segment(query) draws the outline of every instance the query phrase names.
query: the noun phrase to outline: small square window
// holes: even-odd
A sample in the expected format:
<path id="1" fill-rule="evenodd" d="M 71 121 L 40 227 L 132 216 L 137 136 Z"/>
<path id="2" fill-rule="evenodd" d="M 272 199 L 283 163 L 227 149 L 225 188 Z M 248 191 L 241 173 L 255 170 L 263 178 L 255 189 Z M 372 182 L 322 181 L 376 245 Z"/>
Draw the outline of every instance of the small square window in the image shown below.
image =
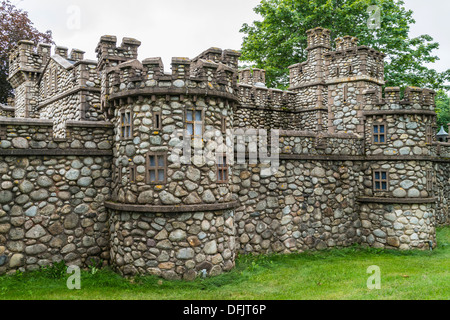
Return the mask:
<path id="1" fill-rule="evenodd" d="M 125 111 L 121 113 L 121 138 L 126 139 L 132 139 L 133 135 L 133 131 L 132 124 L 133 121 L 132 112 L 128 111 Z"/>
<path id="2" fill-rule="evenodd" d="M 147 155 L 147 180 L 148 184 L 165 184 L 167 179 L 167 154 L 151 154 L 151 153 Z"/>
<path id="3" fill-rule="evenodd" d="M 389 172 L 387 171 L 374 171 L 373 176 L 373 187 L 374 191 L 388 191 L 389 189 Z"/>
<path id="4" fill-rule="evenodd" d="M 203 110 L 193 109 L 188 109 L 186 112 L 186 116 L 185 120 L 186 124 L 186 129 L 189 134 L 194 137 L 196 137 L 203 138 L 204 118 Z"/>
<path id="5" fill-rule="evenodd" d="M 373 143 L 376 144 L 385 144 L 387 140 L 386 139 L 386 124 L 374 124 L 373 127 Z"/>

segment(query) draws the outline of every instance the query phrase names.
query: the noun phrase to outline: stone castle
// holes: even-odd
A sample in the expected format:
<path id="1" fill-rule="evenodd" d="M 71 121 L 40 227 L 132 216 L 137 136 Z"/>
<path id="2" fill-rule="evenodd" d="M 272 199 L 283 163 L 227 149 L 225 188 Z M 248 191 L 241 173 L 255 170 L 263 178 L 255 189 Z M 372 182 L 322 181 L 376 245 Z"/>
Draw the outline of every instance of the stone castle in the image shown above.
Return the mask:
<path id="1" fill-rule="evenodd" d="M 115 36 L 102 36 L 96 50 L 98 61 L 85 60 L 83 51 L 56 46 L 53 56 L 49 45 L 21 41 L 10 55 L 10 82 L 15 90 L 14 106 L 0 107 L 0 274 L 34 270 L 57 261 L 85 267 L 94 261 L 101 261 L 123 275 L 154 274 L 169 279 L 193 279 L 200 274 L 217 275 L 234 267 L 237 254 L 291 253 L 355 245 L 401 250 L 418 249 L 428 250 L 436 246 L 435 227 L 449 224 L 450 170 L 450 143 L 436 141 L 435 91 L 410 87 L 401 94 L 399 87 L 382 89 L 384 83 L 384 54 L 359 44 L 355 37 L 336 38 L 333 51 L 328 29 L 316 28 L 308 32 L 308 60 L 290 67 L 290 88 L 286 91 L 266 88 L 264 69 L 238 70 L 239 51 L 210 48 L 193 59 L 173 57 L 171 74 L 165 73 L 161 58 L 137 60 L 140 41 L 125 37 L 119 47 Z M 229 159 L 218 163 L 181 164 L 173 160 L 172 153 L 181 140 L 172 134 L 179 128 L 197 136 L 212 128 L 224 137 L 230 129 L 279 130 L 279 167 L 277 172 L 268 175 L 264 163 L 235 163 Z M 228 138 L 227 146 L 235 144 Z"/>

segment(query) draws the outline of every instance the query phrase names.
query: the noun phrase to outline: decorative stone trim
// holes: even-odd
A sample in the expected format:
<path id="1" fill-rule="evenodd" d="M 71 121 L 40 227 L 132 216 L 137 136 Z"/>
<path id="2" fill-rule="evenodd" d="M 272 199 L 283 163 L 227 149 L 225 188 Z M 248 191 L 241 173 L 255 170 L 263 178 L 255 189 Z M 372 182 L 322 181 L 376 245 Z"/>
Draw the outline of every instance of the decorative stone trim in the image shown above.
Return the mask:
<path id="1" fill-rule="evenodd" d="M 161 206 L 143 205 L 121 204 L 123 203 L 105 202 L 105 207 L 114 210 L 128 212 L 151 213 L 185 213 L 201 211 L 219 211 L 237 208 L 240 204 L 236 201 L 232 202 L 211 204 L 190 205 L 170 206 Z"/>

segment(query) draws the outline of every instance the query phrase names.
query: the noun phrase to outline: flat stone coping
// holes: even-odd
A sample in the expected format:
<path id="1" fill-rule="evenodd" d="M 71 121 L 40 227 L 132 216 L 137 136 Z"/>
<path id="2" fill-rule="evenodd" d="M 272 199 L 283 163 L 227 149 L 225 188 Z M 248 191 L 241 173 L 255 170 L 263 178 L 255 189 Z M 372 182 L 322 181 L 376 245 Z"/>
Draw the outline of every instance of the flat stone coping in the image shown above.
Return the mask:
<path id="1" fill-rule="evenodd" d="M 240 204 L 236 201 L 223 203 L 208 204 L 190 205 L 160 205 L 156 206 L 152 205 L 142 205 L 126 204 L 107 201 L 105 204 L 106 208 L 113 209 L 113 210 L 129 212 L 150 213 L 183 213 L 203 211 L 217 211 L 237 208 Z"/>
<path id="2" fill-rule="evenodd" d="M 363 116 L 385 115 L 427 115 L 434 116 L 436 115 L 435 111 L 430 110 L 418 109 L 401 109 L 395 110 L 389 109 L 391 110 L 381 110 L 363 111 Z"/>
<path id="3" fill-rule="evenodd" d="M 0 149 L 0 156 L 87 156 L 85 157 L 94 156 L 108 156 L 113 157 L 113 150 L 84 149 L 33 149 L 29 149 Z"/>
<path id="4" fill-rule="evenodd" d="M 433 203 L 437 201 L 437 197 L 429 198 L 391 198 L 371 197 L 361 197 L 357 198 L 358 203 L 359 202 L 368 203 L 388 203 L 397 204 L 395 203 L 404 204 L 416 204 Z"/>
<path id="5" fill-rule="evenodd" d="M 53 126 L 53 121 L 51 120 L 38 119 L 30 118 L 0 118 L 0 125 L 15 125 L 36 126 Z"/>
<path id="6" fill-rule="evenodd" d="M 114 128 L 114 124 L 110 122 L 102 121 L 67 121 L 66 124 L 67 127 L 83 127 L 102 128 Z"/>

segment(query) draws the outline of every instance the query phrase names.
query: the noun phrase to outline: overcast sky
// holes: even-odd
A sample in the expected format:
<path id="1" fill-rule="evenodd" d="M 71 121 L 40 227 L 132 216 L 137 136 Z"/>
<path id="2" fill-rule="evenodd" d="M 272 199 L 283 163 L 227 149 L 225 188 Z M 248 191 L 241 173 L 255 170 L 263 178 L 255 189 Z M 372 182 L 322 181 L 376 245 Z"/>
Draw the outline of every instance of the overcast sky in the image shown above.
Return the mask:
<path id="1" fill-rule="evenodd" d="M 240 49 L 243 35 L 239 31 L 244 23 L 250 23 L 260 18 L 252 10 L 261 0 L 119 0 L 57 0 L 12 0 L 12 2 L 29 13 L 29 17 L 40 31 L 52 30 L 54 39 L 57 44 L 71 48 L 77 48 L 86 51 L 86 58 L 95 59 L 95 48 L 101 35 L 114 35 L 118 37 L 119 46 L 123 37 L 133 37 L 143 42 L 139 50 L 139 60 L 150 57 L 163 57 L 166 71 L 170 71 L 171 57 L 186 57 L 193 58 L 204 50 L 211 47 L 219 47 L 223 49 Z M 440 71 L 450 69 L 450 40 L 448 23 L 450 8 L 450 0 L 405 0 L 406 7 L 413 10 L 416 23 L 411 29 L 411 36 L 429 33 L 440 45 L 440 49 L 435 53 L 442 59 L 432 67 Z"/>

